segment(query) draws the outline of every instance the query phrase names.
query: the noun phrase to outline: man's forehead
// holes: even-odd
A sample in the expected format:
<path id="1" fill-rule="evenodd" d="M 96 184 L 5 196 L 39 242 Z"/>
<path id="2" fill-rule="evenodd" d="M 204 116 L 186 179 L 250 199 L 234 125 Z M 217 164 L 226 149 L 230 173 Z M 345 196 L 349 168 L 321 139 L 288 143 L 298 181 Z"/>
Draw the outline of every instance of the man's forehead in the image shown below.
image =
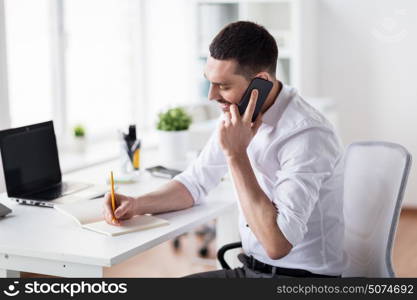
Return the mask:
<path id="1" fill-rule="evenodd" d="M 235 71 L 237 64 L 236 60 L 221 60 L 215 59 L 209 56 L 206 63 L 204 74 L 207 79 L 212 82 L 216 82 L 220 83 L 225 82 L 232 80 L 236 76 Z"/>

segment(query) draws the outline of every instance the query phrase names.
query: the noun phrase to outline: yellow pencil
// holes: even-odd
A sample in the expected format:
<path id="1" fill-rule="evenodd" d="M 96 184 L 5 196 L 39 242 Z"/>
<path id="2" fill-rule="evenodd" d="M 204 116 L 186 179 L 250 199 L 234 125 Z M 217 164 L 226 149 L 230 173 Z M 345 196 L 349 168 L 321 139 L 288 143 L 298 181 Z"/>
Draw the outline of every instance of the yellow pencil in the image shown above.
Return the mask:
<path id="1" fill-rule="evenodd" d="M 114 184 L 114 179 L 112 170 L 110 175 L 111 187 L 111 196 L 112 210 L 113 216 L 112 221 L 118 220 L 115 218 L 115 214 L 116 206 L 115 201 Z"/>

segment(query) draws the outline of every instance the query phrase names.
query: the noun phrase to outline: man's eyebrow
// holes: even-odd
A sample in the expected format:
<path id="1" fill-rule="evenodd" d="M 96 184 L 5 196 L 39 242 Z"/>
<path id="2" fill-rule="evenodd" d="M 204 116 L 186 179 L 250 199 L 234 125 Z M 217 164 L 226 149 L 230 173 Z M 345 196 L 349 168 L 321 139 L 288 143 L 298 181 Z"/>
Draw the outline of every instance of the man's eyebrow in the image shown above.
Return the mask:
<path id="1" fill-rule="evenodd" d="M 228 85 L 231 83 L 227 82 L 211 82 L 212 84 L 221 85 Z M 208 80 L 208 79 L 205 72 L 203 74 L 204 77 Z"/>

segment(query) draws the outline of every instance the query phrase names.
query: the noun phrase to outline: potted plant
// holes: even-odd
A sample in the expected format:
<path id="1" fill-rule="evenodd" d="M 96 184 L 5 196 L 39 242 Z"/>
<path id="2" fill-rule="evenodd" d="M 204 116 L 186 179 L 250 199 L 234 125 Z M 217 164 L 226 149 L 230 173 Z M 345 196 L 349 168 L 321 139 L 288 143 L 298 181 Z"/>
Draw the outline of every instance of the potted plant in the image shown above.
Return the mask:
<path id="1" fill-rule="evenodd" d="M 86 136 L 85 138 L 86 132 L 84 126 L 80 125 L 76 125 L 73 129 L 74 136 L 74 140 L 75 150 L 80 153 L 85 152 L 86 148 Z"/>
<path id="2" fill-rule="evenodd" d="M 159 114 L 158 117 L 157 127 L 159 134 L 159 147 L 160 159 L 165 162 L 176 162 L 185 160 L 188 147 L 188 130 L 192 122 L 191 116 L 181 107 L 175 107 Z"/>

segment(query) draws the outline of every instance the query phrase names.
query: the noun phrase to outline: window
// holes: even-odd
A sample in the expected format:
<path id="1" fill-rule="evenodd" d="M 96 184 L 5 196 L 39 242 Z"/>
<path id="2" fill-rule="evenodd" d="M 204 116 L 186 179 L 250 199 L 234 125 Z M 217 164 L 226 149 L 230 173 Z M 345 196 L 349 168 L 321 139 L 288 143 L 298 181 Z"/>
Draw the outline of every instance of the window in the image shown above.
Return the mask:
<path id="1" fill-rule="evenodd" d="M 71 132 L 74 125 L 83 124 L 86 128 L 89 137 L 108 137 L 110 133 L 116 135 L 116 128 L 124 128 L 132 122 L 142 126 L 135 110 L 139 90 L 137 65 L 140 55 L 139 47 L 140 33 L 140 0 L 5 0 L 6 34 L 8 57 L 10 111 L 12 127 L 54 119 L 58 135 L 62 137 Z"/>
<path id="2" fill-rule="evenodd" d="M 64 4 L 64 17 L 66 35 L 67 101 L 67 120 L 69 127 L 78 123 L 85 124 L 89 132 L 108 135 L 108 131 L 116 133 L 115 128 L 127 128 L 127 124 L 134 121 L 134 67 L 134 31 L 132 27 L 132 18 L 137 16 L 132 16 L 130 12 L 130 0 L 67 0 Z"/>
<path id="3" fill-rule="evenodd" d="M 130 122 L 136 124 L 139 130 L 154 128 L 158 112 L 170 106 L 191 104 L 200 100 L 196 95 L 194 52 L 196 37 L 191 21 L 195 10 L 193 3 L 187 0 L 169 1 L 116 0 L 5 0 L 6 38 L 8 54 L 9 90 L 9 102 L 12 127 L 54 119 L 56 133 L 61 143 L 64 137 L 70 137 L 74 126 L 80 124 L 85 126 L 89 140 L 105 139 L 112 135 L 116 137 L 116 128 L 125 129 Z"/>
<path id="4" fill-rule="evenodd" d="M 11 120 L 12 126 L 20 126 L 52 119 L 53 112 L 51 86 L 51 69 L 50 26 L 48 15 L 49 0 L 40 0 L 36 1 L 28 0 L 5 0 L 5 15 L 6 39 L 8 62 L 9 101 Z"/>

